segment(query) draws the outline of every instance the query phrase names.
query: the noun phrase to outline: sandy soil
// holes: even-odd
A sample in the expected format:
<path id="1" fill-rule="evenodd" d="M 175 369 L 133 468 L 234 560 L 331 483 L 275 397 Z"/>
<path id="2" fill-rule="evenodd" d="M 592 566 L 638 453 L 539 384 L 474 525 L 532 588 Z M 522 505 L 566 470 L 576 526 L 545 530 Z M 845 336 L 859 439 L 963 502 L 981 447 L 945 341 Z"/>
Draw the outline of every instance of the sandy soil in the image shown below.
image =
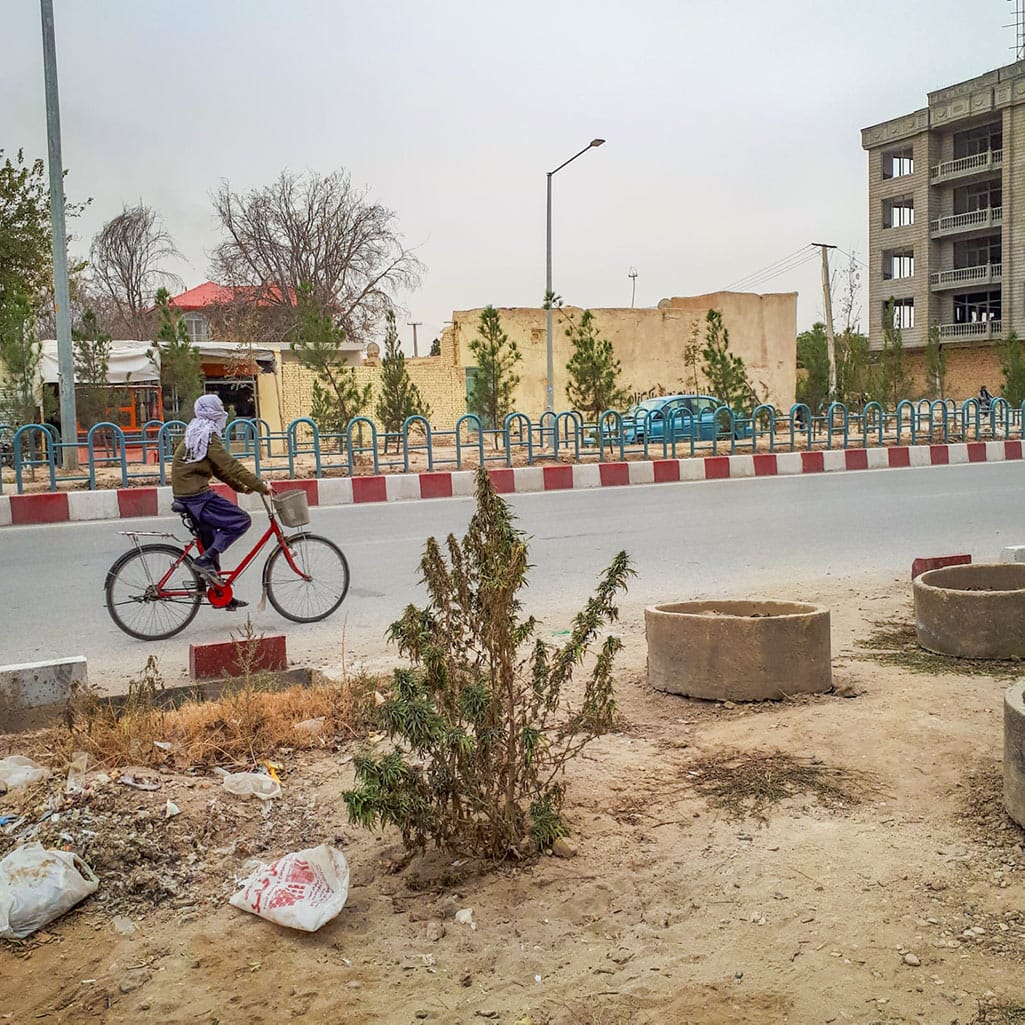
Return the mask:
<path id="1" fill-rule="evenodd" d="M 395 834 L 371 835 L 348 825 L 339 793 L 351 782 L 351 748 L 337 744 L 303 756 L 286 756 L 285 795 L 268 810 L 224 794 L 209 777 L 164 773 L 159 792 L 146 793 L 111 784 L 93 797 L 91 855 L 103 880 L 99 893 L 29 942 L 0 945 L 0 1022 L 276 1024 L 301 1016 L 312 1022 L 586 1025 L 821 1023 L 952 1023 L 1025 1021 L 1025 961 L 1025 833 L 1003 815 L 1000 792 L 1003 677 L 922 674 L 869 661 L 856 645 L 876 624 L 909 617 L 906 580 L 880 579 L 807 587 L 800 597 L 820 600 L 833 610 L 834 681 L 844 693 L 787 702 L 734 707 L 652 693 L 645 681 L 643 639 L 630 637 L 620 672 L 621 727 L 592 745 L 571 770 L 567 810 L 577 855 L 485 872 L 435 856 L 406 862 Z M 351 898 L 339 917 L 312 936 L 287 932 L 227 905 L 243 863 L 323 841 L 343 848 L 352 870 Z M 827 767 L 860 773 L 863 801 L 833 808 L 801 793 L 760 817 L 732 818 L 696 793 L 696 765 L 725 755 L 772 751 L 819 759 Z M 472 908 L 476 929 L 455 922 L 456 910 Z M 72 813 L 60 828 L 74 839 L 82 821 Z M 161 810 L 171 798 L 183 813 L 166 821 Z"/>

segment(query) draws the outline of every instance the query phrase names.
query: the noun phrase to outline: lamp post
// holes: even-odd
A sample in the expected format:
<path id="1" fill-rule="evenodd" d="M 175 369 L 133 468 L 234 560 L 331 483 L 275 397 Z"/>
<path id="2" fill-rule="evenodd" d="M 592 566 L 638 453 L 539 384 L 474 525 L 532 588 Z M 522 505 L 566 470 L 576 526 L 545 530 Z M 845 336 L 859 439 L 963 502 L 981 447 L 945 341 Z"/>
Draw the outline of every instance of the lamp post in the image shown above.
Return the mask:
<path id="1" fill-rule="evenodd" d="M 546 392 L 546 410 L 554 411 L 554 367 L 552 315 L 552 177 L 560 170 L 589 150 L 604 144 L 605 139 L 595 138 L 585 147 L 547 174 L 546 246 L 546 289 L 545 294 L 546 316 L 547 383 Z"/>

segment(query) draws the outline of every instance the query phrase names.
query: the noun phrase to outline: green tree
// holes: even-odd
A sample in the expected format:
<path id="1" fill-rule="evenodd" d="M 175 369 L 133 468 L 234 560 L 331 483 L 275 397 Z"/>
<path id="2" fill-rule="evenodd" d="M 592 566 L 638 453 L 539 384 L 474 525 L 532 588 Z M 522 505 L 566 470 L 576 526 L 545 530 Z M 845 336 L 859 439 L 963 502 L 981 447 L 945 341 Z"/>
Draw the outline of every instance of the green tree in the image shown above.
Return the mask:
<path id="1" fill-rule="evenodd" d="M 498 311 L 490 304 L 482 311 L 479 319 L 478 334 L 469 344 L 469 350 L 475 359 L 477 370 L 468 404 L 470 412 L 477 414 L 486 428 L 497 428 L 512 409 L 513 395 L 521 377 L 513 370 L 522 358 L 516 343 L 503 332 Z"/>
<path id="2" fill-rule="evenodd" d="M 863 404 L 875 390 L 874 373 L 867 337 L 855 330 L 846 330 L 835 339 L 836 367 L 836 379 L 835 400 L 850 406 Z"/>
<path id="3" fill-rule="evenodd" d="M 572 344 L 572 354 L 566 368 L 568 374 L 567 395 L 573 407 L 585 414 L 589 422 L 595 422 L 603 411 L 620 407 L 626 400 L 626 393 L 619 383 L 621 364 L 615 357 L 611 342 L 600 336 L 591 311 L 584 309 L 578 324 L 569 317 L 570 325 L 565 332 Z"/>
<path id="4" fill-rule="evenodd" d="M 0 165 L 0 305 L 12 304 L 16 307 L 26 296 L 33 304 L 49 289 L 52 273 L 52 258 L 49 207 L 49 192 L 42 159 L 27 164 L 20 149 L 13 161 L 6 157 Z"/>
<path id="5" fill-rule="evenodd" d="M 720 311 L 712 309 L 706 315 L 705 345 L 702 349 L 702 371 L 712 393 L 733 410 L 750 414 L 757 400 L 754 389 L 749 379 L 743 360 L 729 350 L 729 335 Z"/>
<path id="6" fill-rule="evenodd" d="M 111 387 L 109 381 L 109 365 L 111 350 L 111 337 L 100 329 L 96 315 L 88 308 L 83 315 L 79 326 L 73 330 L 73 349 L 76 384 L 76 403 L 79 425 L 85 430 L 116 415 L 114 411 L 125 402 L 125 390 Z"/>
<path id="7" fill-rule="evenodd" d="M 829 365 L 825 325 L 817 321 L 809 331 L 801 332 L 797 337 L 796 352 L 797 368 L 804 373 L 797 376 L 796 401 L 806 403 L 814 416 L 829 399 Z"/>
<path id="8" fill-rule="evenodd" d="M 193 404 L 203 390 L 200 351 L 191 344 L 185 323 L 175 308 L 169 304 L 170 296 L 166 289 L 160 288 L 156 295 L 156 309 L 158 326 L 154 345 L 149 351 L 149 357 L 155 366 L 159 363 L 160 376 L 165 420 L 191 418 Z"/>
<path id="9" fill-rule="evenodd" d="M 31 300 L 15 286 L 7 286 L 0 308 L 0 420 L 16 427 L 37 422 L 41 419 L 40 401 L 37 392 L 38 371 L 42 355 L 42 346 L 36 334 Z"/>
<path id="10" fill-rule="evenodd" d="M 929 331 L 927 344 L 925 350 L 925 358 L 927 382 L 927 397 L 931 399 L 945 399 L 945 383 L 947 363 L 947 355 L 940 340 L 939 327 L 934 325 Z"/>
<path id="11" fill-rule="evenodd" d="M 395 433 L 401 430 L 404 422 L 410 416 L 419 415 L 429 419 L 431 415 L 430 407 L 423 399 L 419 390 L 410 378 L 404 355 L 400 347 L 394 310 L 390 309 L 386 312 L 386 330 L 384 352 L 381 364 L 381 383 L 375 414 L 387 433 Z"/>
<path id="12" fill-rule="evenodd" d="M 441 347 L 440 338 L 436 338 L 432 340 L 430 348 L 429 355 L 433 357 L 440 356 L 441 354 Z"/>
<path id="13" fill-rule="evenodd" d="M 523 616 L 521 595 L 529 569 L 526 539 L 515 527 L 508 506 L 495 492 L 486 468 L 479 469 L 476 480 L 476 509 L 463 540 L 448 536 L 446 553 L 435 537 L 428 540 L 420 566 L 429 599 L 425 607 L 408 606 L 389 634 L 411 666 L 395 672 L 393 690 L 379 710 L 381 728 L 398 744 L 388 753 L 361 752 L 355 761 L 356 787 L 344 795 L 350 819 L 363 827 L 397 826 L 409 850 L 422 851 L 429 843 L 453 853 L 498 860 L 543 848 L 565 833 L 563 772 L 568 760 L 612 724 L 616 710 L 613 687 L 613 663 L 622 641 L 602 634 L 618 619 L 617 598 L 632 573 L 625 551 L 615 556 L 583 610 L 575 617 L 567 642 L 556 648 L 536 636 L 538 621 Z M 570 691 L 573 671 L 597 644 L 589 675 L 571 706 Z"/>
<path id="14" fill-rule="evenodd" d="M 1013 407 L 1020 407 L 1025 398 L 1025 356 L 1023 352 L 1022 342 L 1016 333 L 1012 332 L 1002 341 L 997 343 L 997 352 L 1001 367 L 1003 382 L 1000 395 Z"/>
<path id="15" fill-rule="evenodd" d="M 699 363 L 702 347 L 700 340 L 701 323 L 699 319 L 695 319 L 692 323 L 688 341 L 683 350 L 682 358 L 685 369 L 685 375 L 681 382 L 685 389 L 696 395 L 701 392 L 699 376 Z"/>
<path id="16" fill-rule="evenodd" d="M 367 407 L 370 401 L 372 388 L 370 383 L 360 385 L 353 367 L 346 364 L 345 355 L 341 348 L 346 334 L 329 313 L 321 312 L 312 294 L 304 288 L 299 297 L 299 322 L 290 345 L 300 364 L 313 372 L 315 378 L 313 383 L 310 415 L 321 431 L 338 436 L 338 450 L 342 450 L 344 443 L 342 437 L 350 421 Z"/>
<path id="17" fill-rule="evenodd" d="M 911 374 L 903 344 L 902 331 L 895 321 L 894 306 L 892 300 L 886 304 L 884 313 L 883 342 L 879 357 L 875 392 L 883 403 L 893 410 L 900 401 L 911 397 L 912 385 Z"/>

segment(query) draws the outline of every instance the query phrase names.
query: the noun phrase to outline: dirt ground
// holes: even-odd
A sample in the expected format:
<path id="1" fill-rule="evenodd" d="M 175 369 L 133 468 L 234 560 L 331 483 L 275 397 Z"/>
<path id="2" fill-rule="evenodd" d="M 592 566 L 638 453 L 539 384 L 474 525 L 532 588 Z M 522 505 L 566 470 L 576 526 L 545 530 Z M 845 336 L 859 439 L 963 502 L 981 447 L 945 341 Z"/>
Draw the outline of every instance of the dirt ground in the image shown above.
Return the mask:
<path id="1" fill-rule="evenodd" d="M 406 862 L 396 834 L 373 835 L 348 825 L 339 793 L 352 782 L 351 744 L 332 741 L 313 753 L 282 753 L 284 796 L 267 806 L 226 795 L 212 776 L 165 771 L 153 793 L 104 783 L 41 835 L 81 851 L 102 879 L 97 894 L 29 941 L 0 945 L 0 1022 L 271 1024 L 302 1017 L 312 1022 L 543 1025 L 918 1023 L 1025 1022 L 1025 833 L 1006 818 L 1001 805 L 1002 699 L 1008 673 L 970 675 L 902 653 L 881 665 L 860 644 L 878 628 L 910 619 L 908 581 L 887 579 L 816 583 L 800 595 L 832 609 L 835 694 L 757 705 L 699 702 L 651 692 L 645 681 L 643 637 L 629 636 L 619 671 L 620 728 L 595 742 L 570 770 L 567 809 L 576 856 L 484 870 L 435 856 Z M 315 934 L 290 933 L 227 905 L 245 862 L 324 842 L 342 848 L 352 871 L 351 897 L 340 915 Z M 851 800 L 822 801 L 799 789 L 780 805 L 738 818 L 699 791 L 712 766 L 782 752 L 849 779 Z M 475 928 L 455 921 L 459 909 L 472 909 Z M 0 743 L 0 755 L 16 751 L 18 737 Z M 182 814 L 164 819 L 168 799 Z M 12 845 L 0 829 L 0 855 Z"/>

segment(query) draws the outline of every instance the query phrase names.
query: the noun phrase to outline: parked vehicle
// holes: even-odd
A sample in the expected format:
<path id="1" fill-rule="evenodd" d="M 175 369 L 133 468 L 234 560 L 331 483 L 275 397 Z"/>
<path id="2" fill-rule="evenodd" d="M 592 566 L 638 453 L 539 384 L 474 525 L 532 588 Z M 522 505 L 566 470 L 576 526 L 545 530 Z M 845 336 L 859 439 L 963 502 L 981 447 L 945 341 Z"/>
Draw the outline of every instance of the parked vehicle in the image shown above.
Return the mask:
<path id="1" fill-rule="evenodd" d="M 730 437 L 730 417 L 728 408 L 716 397 L 705 395 L 669 395 L 648 399 L 630 408 L 622 417 L 623 441 L 628 444 L 640 443 L 645 440 L 662 442 L 663 438 L 681 440 L 695 439 L 705 441 Z M 735 417 L 733 432 L 735 437 L 751 437 L 751 424 Z"/>

